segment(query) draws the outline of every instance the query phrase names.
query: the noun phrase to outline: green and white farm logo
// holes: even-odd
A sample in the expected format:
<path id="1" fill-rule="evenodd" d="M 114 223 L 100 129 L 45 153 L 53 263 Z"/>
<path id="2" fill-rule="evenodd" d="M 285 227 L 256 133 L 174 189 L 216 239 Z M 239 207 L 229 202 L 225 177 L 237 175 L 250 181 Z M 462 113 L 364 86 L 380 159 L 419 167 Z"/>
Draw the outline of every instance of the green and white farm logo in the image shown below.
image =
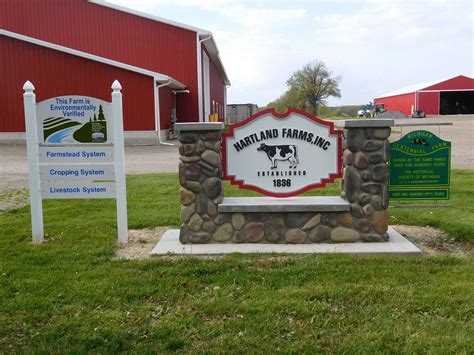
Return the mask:
<path id="1" fill-rule="evenodd" d="M 107 133 L 108 119 L 110 115 L 110 104 L 106 102 L 92 98 L 79 96 L 69 97 L 62 96 L 49 99 L 38 104 L 38 117 L 42 122 L 42 132 L 39 132 L 40 138 L 40 142 L 46 144 L 111 143 Z"/>

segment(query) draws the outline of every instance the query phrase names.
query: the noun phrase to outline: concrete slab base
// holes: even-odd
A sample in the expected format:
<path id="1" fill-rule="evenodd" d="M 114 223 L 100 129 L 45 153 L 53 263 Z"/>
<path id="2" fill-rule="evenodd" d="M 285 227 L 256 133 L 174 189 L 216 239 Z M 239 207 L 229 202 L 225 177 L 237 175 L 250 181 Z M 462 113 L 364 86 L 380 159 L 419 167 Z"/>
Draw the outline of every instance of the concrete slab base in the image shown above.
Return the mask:
<path id="1" fill-rule="evenodd" d="M 421 250 L 395 230 L 390 227 L 388 233 L 390 237 L 388 242 L 372 243 L 342 243 L 332 244 L 328 243 L 314 244 L 258 244 L 254 243 L 232 244 L 181 244 L 179 241 L 179 229 L 174 229 L 166 231 L 151 252 L 151 254 L 158 255 L 167 255 L 171 254 L 180 255 L 204 255 L 238 253 L 277 253 L 300 254 L 316 254 L 335 253 L 348 254 L 371 255 L 388 255 L 417 256 L 421 255 Z"/>

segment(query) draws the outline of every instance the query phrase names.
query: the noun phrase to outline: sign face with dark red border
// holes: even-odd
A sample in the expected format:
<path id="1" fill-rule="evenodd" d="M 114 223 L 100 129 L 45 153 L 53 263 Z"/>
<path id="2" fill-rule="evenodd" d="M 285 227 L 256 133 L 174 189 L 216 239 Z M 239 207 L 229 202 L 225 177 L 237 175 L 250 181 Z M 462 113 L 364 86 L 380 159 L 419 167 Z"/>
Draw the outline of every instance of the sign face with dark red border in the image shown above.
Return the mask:
<path id="1" fill-rule="evenodd" d="M 229 131 L 223 135 L 223 153 L 224 179 L 229 180 L 241 188 L 253 190 L 272 197 L 286 197 L 295 196 L 314 188 L 322 187 L 341 176 L 342 162 L 342 153 L 341 132 L 335 130 L 332 122 L 324 121 L 303 111 L 295 109 L 290 109 L 284 114 L 278 114 L 272 108 L 258 113 L 242 122 L 231 126 Z"/>

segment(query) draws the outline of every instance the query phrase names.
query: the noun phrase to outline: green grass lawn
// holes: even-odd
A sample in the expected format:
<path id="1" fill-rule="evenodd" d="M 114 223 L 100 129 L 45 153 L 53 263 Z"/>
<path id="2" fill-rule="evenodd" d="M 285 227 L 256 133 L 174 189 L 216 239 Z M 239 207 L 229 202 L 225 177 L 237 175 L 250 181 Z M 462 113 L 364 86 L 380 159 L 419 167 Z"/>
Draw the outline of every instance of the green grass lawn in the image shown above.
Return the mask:
<path id="1" fill-rule="evenodd" d="M 0 216 L 0 352 L 148 352 L 264 352 L 395 352 L 470 353 L 474 350 L 474 260 L 449 257 L 404 258 L 400 257 L 362 257 L 337 255 L 287 256 L 232 255 L 217 259 L 187 258 L 156 258 L 144 261 L 116 260 L 114 256 L 115 240 L 115 200 L 57 200 L 44 202 L 45 228 L 49 241 L 41 245 L 31 245 L 29 207 L 10 210 Z M 130 229 L 178 224 L 178 180 L 176 174 L 127 176 Z M 441 228 L 456 238 L 474 241 L 474 198 L 474 172 L 454 171 L 452 177 L 452 208 L 391 209 L 392 223 L 430 225 Z M 318 192 L 332 196 L 339 192 L 336 184 Z M 252 194 L 227 187 L 226 195 L 232 196 Z"/>

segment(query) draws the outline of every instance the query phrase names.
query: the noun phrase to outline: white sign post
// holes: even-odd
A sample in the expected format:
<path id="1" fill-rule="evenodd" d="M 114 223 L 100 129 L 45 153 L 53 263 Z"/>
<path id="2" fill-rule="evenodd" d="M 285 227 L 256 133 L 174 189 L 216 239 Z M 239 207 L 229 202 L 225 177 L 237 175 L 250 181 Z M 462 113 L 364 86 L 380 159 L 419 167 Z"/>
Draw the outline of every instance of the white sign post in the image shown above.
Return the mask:
<path id="1" fill-rule="evenodd" d="M 86 96 L 64 96 L 51 98 L 36 104 L 34 91 L 35 89 L 31 82 L 27 81 L 24 86 L 24 104 L 26 125 L 29 172 L 30 197 L 32 221 L 33 242 L 41 243 L 44 237 L 42 199 L 116 198 L 118 238 L 119 243 L 128 243 L 128 231 L 126 197 L 126 188 L 124 168 L 124 151 L 122 97 L 120 83 L 115 80 L 112 86 L 112 103 Z"/>
<path id="2" fill-rule="evenodd" d="M 124 148 L 123 125 L 122 96 L 120 91 L 122 88 L 119 82 L 116 79 L 112 85 L 112 110 L 114 118 L 113 133 L 115 144 L 115 164 L 116 186 L 117 219 L 118 239 L 119 243 L 128 243 L 128 227 L 127 214 L 126 191 L 126 185 L 124 169 Z"/>
<path id="3" fill-rule="evenodd" d="M 43 215 L 41 194 L 40 181 L 38 158 L 37 128 L 36 117 L 36 96 L 34 92 L 35 88 L 31 82 L 27 81 L 23 86 L 24 94 L 24 106 L 26 125 L 27 150 L 29 174 L 29 186 L 31 213 L 32 235 L 33 243 L 42 243 L 44 236 Z"/>

